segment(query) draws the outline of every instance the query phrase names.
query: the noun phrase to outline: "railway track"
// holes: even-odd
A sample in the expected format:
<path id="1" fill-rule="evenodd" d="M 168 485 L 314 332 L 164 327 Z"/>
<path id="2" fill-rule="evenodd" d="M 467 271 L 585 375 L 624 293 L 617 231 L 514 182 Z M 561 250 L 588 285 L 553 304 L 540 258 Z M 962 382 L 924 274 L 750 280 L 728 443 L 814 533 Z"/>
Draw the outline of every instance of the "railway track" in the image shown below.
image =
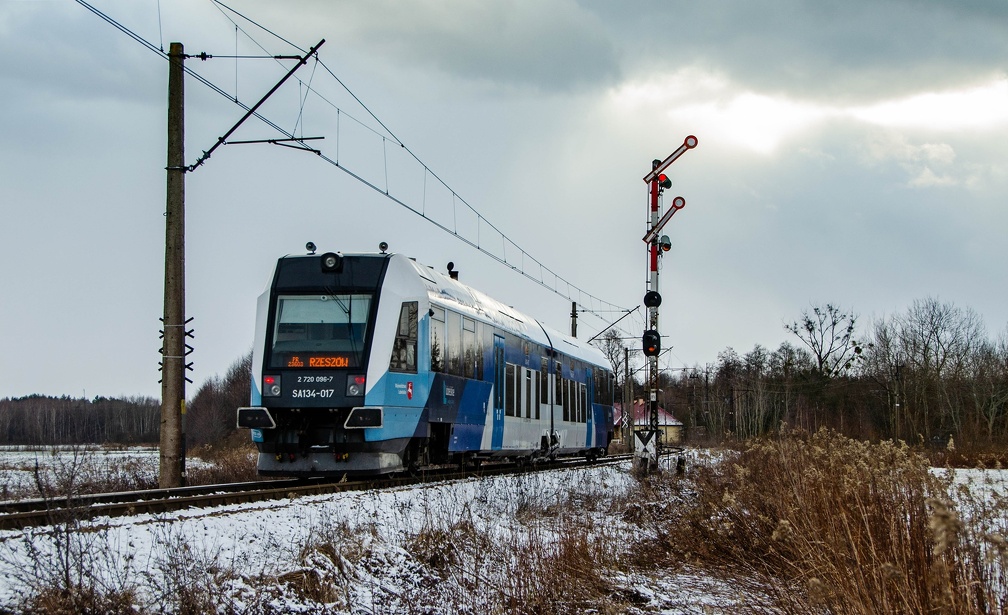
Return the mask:
<path id="1" fill-rule="evenodd" d="M 459 479 L 583 466 L 587 463 L 583 458 L 529 465 L 512 463 L 488 463 L 476 468 L 462 469 L 456 467 L 425 470 L 413 475 L 394 475 L 375 479 L 346 481 L 334 481 L 326 479 L 290 479 L 138 491 L 49 498 L 0 503 L 0 530 L 13 530 L 36 526 L 53 525 L 105 516 L 113 517 L 146 514 L 159 514 L 193 508 L 220 506 L 342 492 L 395 487 Z M 631 457 L 622 455 L 603 458 L 592 463 L 599 465 L 619 463 Z"/>

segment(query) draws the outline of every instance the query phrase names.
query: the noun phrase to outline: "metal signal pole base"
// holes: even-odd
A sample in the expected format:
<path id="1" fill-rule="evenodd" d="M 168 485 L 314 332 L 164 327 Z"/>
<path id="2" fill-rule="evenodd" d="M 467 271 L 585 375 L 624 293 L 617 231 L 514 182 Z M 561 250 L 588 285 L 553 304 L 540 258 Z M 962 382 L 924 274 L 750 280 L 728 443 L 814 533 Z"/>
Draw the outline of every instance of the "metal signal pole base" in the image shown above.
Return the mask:
<path id="1" fill-rule="evenodd" d="M 657 430 L 652 429 L 650 430 L 636 430 L 634 433 L 634 462 L 635 468 L 642 472 L 649 473 L 657 472 L 659 469 L 659 434 Z"/>

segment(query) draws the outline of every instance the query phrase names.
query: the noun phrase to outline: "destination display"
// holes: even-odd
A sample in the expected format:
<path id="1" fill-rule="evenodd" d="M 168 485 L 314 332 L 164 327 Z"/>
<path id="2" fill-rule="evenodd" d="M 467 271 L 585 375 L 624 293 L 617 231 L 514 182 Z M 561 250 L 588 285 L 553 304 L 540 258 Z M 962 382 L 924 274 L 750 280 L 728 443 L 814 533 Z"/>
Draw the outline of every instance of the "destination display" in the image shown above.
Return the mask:
<path id="1" fill-rule="evenodd" d="M 286 367 L 291 368 L 346 368 L 351 366 L 350 356 L 345 354 L 328 354 L 326 355 L 292 355 L 286 363 Z"/>

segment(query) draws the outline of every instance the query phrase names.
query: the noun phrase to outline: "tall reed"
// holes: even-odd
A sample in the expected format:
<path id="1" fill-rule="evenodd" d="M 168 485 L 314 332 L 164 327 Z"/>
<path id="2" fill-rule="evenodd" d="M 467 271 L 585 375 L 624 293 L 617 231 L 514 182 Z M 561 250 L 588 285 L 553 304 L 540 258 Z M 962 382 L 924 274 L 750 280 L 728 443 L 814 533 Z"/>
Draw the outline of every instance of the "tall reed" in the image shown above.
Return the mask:
<path id="1" fill-rule="evenodd" d="M 950 474 L 932 471 L 928 461 L 902 443 L 884 442 L 874 444 L 852 440 L 826 429 L 810 435 L 798 431 L 748 444 L 732 462 L 694 468 L 692 481 L 666 482 L 667 495 L 685 503 L 668 523 L 654 522 L 659 549 L 670 560 L 691 561 L 751 578 L 760 578 L 772 589 L 783 612 L 888 613 L 974 613 L 1003 612 L 1008 603 L 1003 564 L 997 557 L 1004 524 L 989 524 L 990 516 L 1004 518 L 1005 507 L 988 507 L 980 512 L 988 518 L 986 525 L 976 518 L 964 525 L 961 511 L 970 490 L 954 498 Z M 683 489 L 688 489 L 691 497 L 681 498 Z M 976 531 L 994 526 L 995 531 Z"/>

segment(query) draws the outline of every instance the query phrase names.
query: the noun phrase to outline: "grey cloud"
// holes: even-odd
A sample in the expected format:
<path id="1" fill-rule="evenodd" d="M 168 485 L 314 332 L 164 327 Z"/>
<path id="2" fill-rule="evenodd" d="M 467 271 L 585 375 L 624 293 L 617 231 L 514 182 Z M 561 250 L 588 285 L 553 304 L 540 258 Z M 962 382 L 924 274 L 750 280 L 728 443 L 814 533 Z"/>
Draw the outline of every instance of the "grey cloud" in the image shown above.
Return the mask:
<path id="1" fill-rule="evenodd" d="M 112 30 L 97 18 L 75 4 L 67 3 L 63 7 L 52 3 L 14 3 L 0 9 L 0 53 L 4 58 L 0 79 L 5 95 L 47 101 L 72 97 L 126 100 L 149 100 L 147 93 L 164 82 L 166 72 L 157 63 L 153 53 L 143 50 L 132 41 Z M 76 33 L 82 30 L 92 32 L 87 45 L 81 45 Z"/>
<path id="2" fill-rule="evenodd" d="M 959 2 L 945 1 L 915 2 L 860 0 L 838 3 L 794 0 L 770 3 L 758 3 L 716 0 L 710 2 L 660 1 L 637 3 L 629 10 L 596 0 L 583 0 L 583 4 L 599 15 L 599 19 L 622 31 L 618 39 L 630 41 L 631 48 L 621 50 L 628 69 L 639 73 L 697 64 L 726 74 L 734 81 L 759 91 L 786 91 L 794 95 L 821 99 L 868 100 L 916 91 L 967 84 L 1004 71 L 1008 48 L 1008 4 L 1001 2 Z M 632 31 L 647 33 L 636 37 L 625 36 Z"/>
<path id="3" fill-rule="evenodd" d="M 541 2 L 530 0 L 511 0 L 503 2 L 425 1 L 406 3 L 382 0 L 365 3 L 346 3 L 314 2 L 312 11 L 318 20 L 325 21 L 327 32 L 339 31 L 337 46 L 381 58 L 384 63 L 436 71 L 452 77 L 508 88 L 531 88 L 545 91 L 574 89 L 611 82 L 618 74 L 618 58 L 606 24 L 571 1 Z M 262 9 L 274 19 L 283 19 L 278 8 L 263 4 Z"/>

